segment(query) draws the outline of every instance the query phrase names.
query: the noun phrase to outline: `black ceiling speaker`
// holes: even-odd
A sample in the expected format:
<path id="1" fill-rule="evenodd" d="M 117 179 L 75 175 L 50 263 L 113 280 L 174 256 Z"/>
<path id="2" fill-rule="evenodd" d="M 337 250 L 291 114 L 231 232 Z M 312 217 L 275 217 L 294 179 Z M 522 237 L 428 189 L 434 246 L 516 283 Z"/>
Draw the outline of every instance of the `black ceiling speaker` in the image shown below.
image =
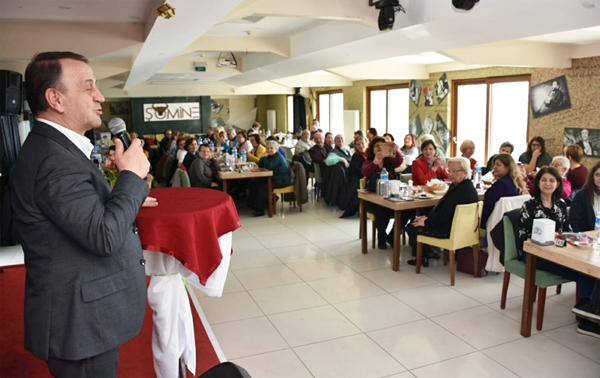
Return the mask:
<path id="1" fill-rule="evenodd" d="M 402 6 L 399 2 L 399 0 L 380 0 L 376 2 L 373 0 L 369 0 L 369 6 L 374 6 L 381 11 L 378 18 L 378 25 L 380 31 L 392 29 L 395 21 L 395 13 L 400 11 L 406 13 L 405 9 Z"/>
<path id="2" fill-rule="evenodd" d="M 452 0 L 452 3 L 455 8 L 465 10 L 471 10 L 479 0 Z"/>

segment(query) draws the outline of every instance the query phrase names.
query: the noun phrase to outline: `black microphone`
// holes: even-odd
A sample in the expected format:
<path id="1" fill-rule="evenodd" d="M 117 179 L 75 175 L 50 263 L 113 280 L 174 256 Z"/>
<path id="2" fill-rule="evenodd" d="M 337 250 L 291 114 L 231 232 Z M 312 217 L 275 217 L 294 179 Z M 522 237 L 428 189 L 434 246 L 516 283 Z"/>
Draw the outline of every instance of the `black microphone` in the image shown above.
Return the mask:
<path id="1" fill-rule="evenodd" d="M 108 124 L 108 128 L 113 136 L 113 138 L 117 138 L 122 141 L 125 151 L 130 146 L 131 142 L 128 134 L 127 134 L 125 122 L 121 118 L 115 117 L 110 120 Z"/>

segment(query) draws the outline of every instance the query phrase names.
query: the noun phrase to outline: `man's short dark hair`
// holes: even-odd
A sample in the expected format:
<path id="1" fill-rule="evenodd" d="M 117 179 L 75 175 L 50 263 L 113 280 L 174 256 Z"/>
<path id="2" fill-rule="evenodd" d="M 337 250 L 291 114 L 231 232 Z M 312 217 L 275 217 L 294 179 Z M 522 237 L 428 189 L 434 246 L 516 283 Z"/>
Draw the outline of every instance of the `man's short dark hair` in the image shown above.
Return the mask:
<path id="1" fill-rule="evenodd" d="M 328 132 L 325 134 L 325 139 L 328 135 L 332 134 L 330 135 L 334 135 L 330 132 Z"/>
<path id="2" fill-rule="evenodd" d="M 511 143 L 507 141 L 508 142 L 503 142 L 500 147 L 500 148 L 504 148 L 509 147 L 511 150 L 511 154 L 514 150 L 514 146 Z"/>
<path id="3" fill-rule="evenodd" d="M 88 60 L 84 56 L 70 52 L 44 52 L 35 55 L 27 67 L 25 73 L 26 95 L 28 103 L 32 113 L 36 114 L 44 111 L 48 109 L 49 105 L 45 97 L 46 90 L 50 88 L 55 88 L 60 91 L 64 92 L 65 90 L 61 83 L 62 67 L 60 60 L 65 59 L 69 59 L 83 62 L 87 64 Z"/>

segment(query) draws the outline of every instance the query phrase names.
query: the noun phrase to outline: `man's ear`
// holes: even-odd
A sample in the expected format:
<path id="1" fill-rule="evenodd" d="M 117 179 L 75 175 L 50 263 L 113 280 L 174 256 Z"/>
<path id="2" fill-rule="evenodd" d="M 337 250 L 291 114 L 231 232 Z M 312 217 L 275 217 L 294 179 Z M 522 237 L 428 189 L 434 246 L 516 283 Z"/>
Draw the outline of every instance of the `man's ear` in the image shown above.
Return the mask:
<path id="1" fill-rule="evenodd" d="M 45 98 L 48 103 L 50 108 L 61 114 L 64 113 L 64 100 L 60 92 L 54 88 L 48 88 L 45 92 Z"/>

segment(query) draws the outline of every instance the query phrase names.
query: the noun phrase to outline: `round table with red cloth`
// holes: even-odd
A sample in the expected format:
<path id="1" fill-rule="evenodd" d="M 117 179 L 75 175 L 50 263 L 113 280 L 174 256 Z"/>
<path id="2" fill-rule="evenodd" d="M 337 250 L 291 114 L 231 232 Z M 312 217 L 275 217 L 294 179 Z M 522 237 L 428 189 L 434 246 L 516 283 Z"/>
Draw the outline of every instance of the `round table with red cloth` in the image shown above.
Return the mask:
<path id="1" fill-rule="evenodd" d="M 239 228 L 241 224 L 234 202 L 230 196 L 218 190 L 195 188 L 157 188 L 152 189 L 149 196 L 157 199 L 159 206 L 140 209 L 136 221 L 143 249 L 162 252 L 173 256 L 187 268 L 198 276 L 201 283 L 205 286 L 207 280 L 210 276 L 221 263 L 222 255 L 219 245 L 218 238 Z"/>

